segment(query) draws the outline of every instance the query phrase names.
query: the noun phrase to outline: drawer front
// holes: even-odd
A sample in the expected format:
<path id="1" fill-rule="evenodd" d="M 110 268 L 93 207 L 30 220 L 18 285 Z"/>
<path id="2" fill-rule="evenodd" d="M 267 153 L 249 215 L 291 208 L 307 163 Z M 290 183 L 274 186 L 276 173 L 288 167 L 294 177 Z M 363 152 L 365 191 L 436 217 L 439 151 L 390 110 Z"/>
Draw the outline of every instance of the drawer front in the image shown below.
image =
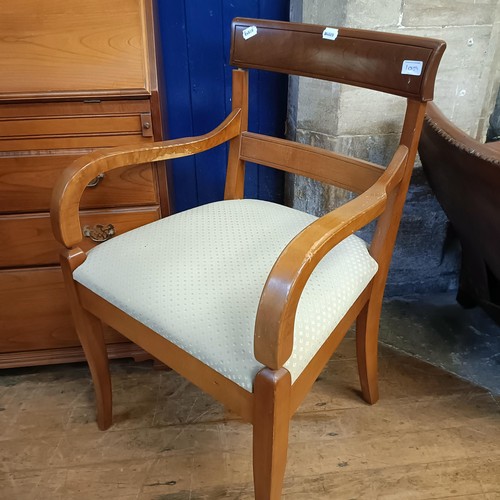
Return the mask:
<path id="1" fill-rule="evenodd" d="M 80 346 L 75 330 L 74 329 L 64 286 L 62 274 L 59 268 L 47 268 L 38 270 L 0 271 L 0 342 L 0 353 Z M 109 327 L 105 327 L 105 337 L 107 343 L 117 343 L 127 340 Z"/>
<path id="2" fill-rule="evenodd" d="M 149 101 L 143 101 L 128 108 L 121 102 L 115 103 L 111 101 L 95 103 L 74 102 L 64 106 L 57 104 L 39 104 L 2 107 L 0 122 L 0 151 L 23 151 L 107 147 L 152 141 L 153 133 Z"/>
<path id="3" fill-rule="evenodd" d="M 46 136 L 6 137 L 0 140 L 0 151 L 19 151 L 42 150 L 65 149 L 92 148 L 98 148 L 138 144 L 152 141 L 152 137 L 142 135 L 140 129 L 135 131 L 129 131 L 102 133 L 92 134 L 94 133 L 65 136 Z M 140 123 L 140 118 L 136 118 L 130 122 Z M 116 122 L 112 122 L 109 125 L 110 130 Z"/>
<path id="4" fill-rule="evenodd" d="M 92 99 L 88 100 L 83 100 L 63 101 L 46 103 L 42 102 L 28 103 L 1 103 L 1 118 L 8 120 L 22 118 L 56 117 L 67 116 L 102 115 L 127 114 L 134 114 L 149 113 L 151 109 L 149 99 L 139 99 L 111 100 Z"/>
<path id="5" fill-rule="evenodd" d="M 31 214 L 19 216 L 0 216 L 0 241 L 2 245 L 0 255 L 0 268 L 37 266 L 42 265 L 55 265 L 59 263 L 58 251 L 60 247 L 53 237 L 49 213 Z M 159 219 L 160 215 L 158 206 L 139 210 L 110 210 L 83 212 L 81 216 L 82 227 L 87 225 L 91 228 L 98 224 L 106 226 L 112 223 L 116 236 L 132 229 Z M 80 245 L 83 250 L 87 251 L 98 243 L 92 241 L 89 237 L 85 237 Z"/>
<path id="6" fill-rule="evenodd" d="M 0 156 L 0 212 L 8 213 L 48 211 L 54 184 L 64 168 L 84 153 L 79 154 L 35 155 Z M 81 203 L 82 209 L 158 204 L 158 197 L 155 168 L 148 164 L 115 170 L 106 174 L 95 187 L 90 187 L 85 190 Z"/>

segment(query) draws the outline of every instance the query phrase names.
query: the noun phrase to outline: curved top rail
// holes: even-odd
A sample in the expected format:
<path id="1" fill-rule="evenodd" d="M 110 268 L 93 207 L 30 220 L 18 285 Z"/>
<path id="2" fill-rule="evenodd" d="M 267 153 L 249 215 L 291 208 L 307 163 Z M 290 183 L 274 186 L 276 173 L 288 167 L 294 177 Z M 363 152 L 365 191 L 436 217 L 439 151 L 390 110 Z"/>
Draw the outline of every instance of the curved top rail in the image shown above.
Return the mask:
<path id="1" fill-rule="evenodd" d="M 354 29 L 329 27 L 298 23 L 241 18 L 235 18 L 232 25 L 231 64 L 241 68 L 254 68 L 311 77 L 343 83 L 376 90 L 422 101 L 433 100 L 434 84 L 438 66 L 446 46 L 445 42 L 440 40 L 399 34 Z"/>

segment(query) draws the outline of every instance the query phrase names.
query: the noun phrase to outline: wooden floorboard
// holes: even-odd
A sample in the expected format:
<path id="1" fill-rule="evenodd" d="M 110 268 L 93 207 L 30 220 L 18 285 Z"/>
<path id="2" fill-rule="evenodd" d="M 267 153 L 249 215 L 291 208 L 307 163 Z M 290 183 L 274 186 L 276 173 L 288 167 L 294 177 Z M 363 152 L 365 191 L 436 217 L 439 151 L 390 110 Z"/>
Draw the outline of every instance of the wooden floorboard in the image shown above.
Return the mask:
<path id="1" fill-rule="evenodd" d="M 173 500 L 211 499 L 253 499 L 251 460 L 251 427 L 173 372 L 152 370 L 150 363 L 112 362 L 115 423 L 109 431 L 101 432 L 96 428 L 92 389 L 87 369 L 83 364 L 3 371 L 0 375 L 0 498 L 20 500 L 68 499 Z M 500 400 L 482 389 L 422 362 L 382 348 L 380 367 L 380 401 L 372 407 L 359 398 L 353 338 L 349 336 L 324 371 L 292 421 L 284 498 L 292 500 L 329 499 L 419 499 L 500 499 Z"/>

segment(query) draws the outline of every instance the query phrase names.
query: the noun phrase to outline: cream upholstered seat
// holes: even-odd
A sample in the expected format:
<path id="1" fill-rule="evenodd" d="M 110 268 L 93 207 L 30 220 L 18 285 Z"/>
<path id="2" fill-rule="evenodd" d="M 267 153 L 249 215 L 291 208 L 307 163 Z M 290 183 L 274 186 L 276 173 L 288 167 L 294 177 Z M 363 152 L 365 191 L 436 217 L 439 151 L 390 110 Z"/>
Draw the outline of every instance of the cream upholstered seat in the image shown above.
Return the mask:
<path id="1" fill-rule="evenodd" d="M 107 242 L 90 251 L 85 262 L 74 271 L 74 279 L 248 391 L 252 391 L 254 377 L 264 366 L 254 358 L 253 345 L 256 313 L 264 285 L 273 265 L 289 241 L 317 217 L 270 202 L 254 200 L 229 200 L 202 206 L 141 227 Z M 301 296 L 295 321 L 293 353 L 285 365 L 294 382 L 373 277 L 378 267 L 376 262 L 370 255 L 364 241 L 353 234 L 331 250 L 311 276 Z"/>
<path id="2" fill-rule="evenodd" d="M 54 192 L 51 213 L 55 238 L 62 244 L 61 263 L 74 320 L 92 375 L 96 395 L 98 427 L 106 430 L 112 423 L 111 381 L 101 320 L 198 386 L 253 425 L 253 457 L 255 496 L 260 500 L 279 500 L 286 462 L 289 422 L 350 327 L 356 321 L 356 348 L 362 396 L 370 404 L 377 402 L 377 337 L 384 288 L 428 100 L 432 99 L 435 75 L 445 45 L 442 41 L 376 32 L 252 19 L 235 19 L 231 31 L 231 64 L 237 67 L 233 72 L 232 111 L 218 127 L 204 135 L 152 144 L 145 143 L 96 152 L 75 161 L 62 176 Z M 352 85 L 407 98 L 400 143 L 385 168 L 352 156 L 248 131 L 249 97 L 248 68 L 305 76 Z M 204 205 L 115 237 L 88 252 L 83 251 L 79 201 L 88 183 L 101 173 L 131 165 L 159 162 L 202 152 L 227 142 L 229 146 L 224 201 Z M 319 218 L 264 201 L 243 199 L 246 161 L 308 177 L 347 189 L 356 195 L 349 202 Z M 372 221 L 377 222 L 370 246 L 353 234 Z"/>

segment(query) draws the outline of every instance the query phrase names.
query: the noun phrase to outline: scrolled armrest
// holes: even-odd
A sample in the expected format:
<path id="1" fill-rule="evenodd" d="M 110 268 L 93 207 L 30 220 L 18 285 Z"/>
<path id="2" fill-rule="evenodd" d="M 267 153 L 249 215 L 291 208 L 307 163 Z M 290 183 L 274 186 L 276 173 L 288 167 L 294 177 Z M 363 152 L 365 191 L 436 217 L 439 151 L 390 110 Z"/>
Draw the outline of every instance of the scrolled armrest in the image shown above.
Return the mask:
<path id="1" fill-rule="evenodd" d="M 296 311 L 301 294 L 310 276 L 323 257 L 337 244 L 382 214 L 386 205 L 388 195 L 402 180 L 408 154 L 408 147 L 400 145 L 387 169 L 373 186 L 359 196 L 337 209 L 316 220 L 297 235 L 285 248 L 274 265 L 268 277 L 261 296 L 256 318 L 254 337 L 254 354 L 256 359 L 268 367 L 275 370 L 281 368 L 290 356 L 293 348 L 293 334 Z"/>
<path id="2" fill-rule="evenodd" d="M 155 162 L 192 155 L 215 147 L 235 137 L 240 133 L 241 115 L 241 109 L 236 109 L 216 128 L 205 135 L 142 145 L 135 145 L 124 147 L 111 148 L 101 151 L 97 151 L 81 157 L 76 160 L 62 173 L 53 190 L 51 206 L 51 217 L 53 232 L 57 240 L 66 247 L 70 248 L 80 242 L 82 238 L 79 216 L 79 206 L 81 197 L 89 182 L 100 174 L 125 166 L 151 162 Z"/>

